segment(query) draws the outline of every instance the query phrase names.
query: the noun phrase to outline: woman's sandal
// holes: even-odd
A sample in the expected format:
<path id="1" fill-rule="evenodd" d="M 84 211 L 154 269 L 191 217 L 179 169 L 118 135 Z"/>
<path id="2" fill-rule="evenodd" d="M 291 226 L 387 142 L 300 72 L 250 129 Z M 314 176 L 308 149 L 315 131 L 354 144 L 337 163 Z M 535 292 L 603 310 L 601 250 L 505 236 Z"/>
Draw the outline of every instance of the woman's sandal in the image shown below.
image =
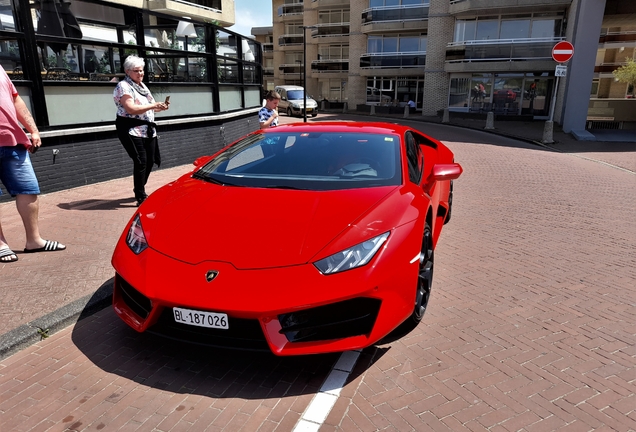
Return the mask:
<path id="1" fill-rule="evenodd" d="M 5 247 L 0 249 L 0 263 L 8 263 L 18 261 L 18 258 L 14 251 L 12 251 L 9 247 Z"/>
<path id="2" fill-rule="evenodd" d="M 61 251 L 66 249 L 66 246 L 63 245 L 56 241 L 52 241 L 46 240 L 46 242 L 44 246 L 40 248 L 32 249 L 24 249 L 24 253 L 49 252 L 47 251 Z"/>

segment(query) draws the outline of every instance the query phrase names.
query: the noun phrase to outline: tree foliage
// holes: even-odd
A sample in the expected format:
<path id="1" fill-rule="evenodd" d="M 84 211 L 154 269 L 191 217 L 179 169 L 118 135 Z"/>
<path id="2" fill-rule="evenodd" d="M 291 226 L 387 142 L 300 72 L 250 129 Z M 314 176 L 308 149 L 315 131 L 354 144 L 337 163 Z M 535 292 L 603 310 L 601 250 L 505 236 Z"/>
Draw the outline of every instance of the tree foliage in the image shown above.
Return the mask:
<path id="1" fill-rule="evenodd" d="M 633 58 L 627 58 L 627 63 L 612 72 L 614 76 L 619 82 L 627 83 L 633 92 L 636 85 L 636 60 Z"/>

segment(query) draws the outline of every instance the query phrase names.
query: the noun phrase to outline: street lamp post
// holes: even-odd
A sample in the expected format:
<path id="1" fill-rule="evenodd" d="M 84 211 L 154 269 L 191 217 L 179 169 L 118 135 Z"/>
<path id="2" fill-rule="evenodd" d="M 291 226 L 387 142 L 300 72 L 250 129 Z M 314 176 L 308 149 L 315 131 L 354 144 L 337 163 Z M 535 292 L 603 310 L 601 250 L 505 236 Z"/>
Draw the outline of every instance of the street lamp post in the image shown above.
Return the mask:
<path id="1" fill-rule="evenodd" d="M 302 26 L 303 30 L 303 63 L 302 67 L 303 71 L 303 96 L 304 102 L 303 117 L 303 121 L 307 123 L 307 114 L 306 110 L 307 100 L 307 82 L 306 78 L 307 74 L 306 67 L 306 29 L 315 29 L 317 26 Z"/>
<path id="2" fill-rule="evenodd" d="M 303 96 L 304 100 L 303 111 L 303 120 L 306 124 L 307 120 L 307 113 L 306 108 L 307 104 L 306 71 L 306 34 L 307 26 L 303 26 L 303 66 L 304 70 L 303 79 Z"/>

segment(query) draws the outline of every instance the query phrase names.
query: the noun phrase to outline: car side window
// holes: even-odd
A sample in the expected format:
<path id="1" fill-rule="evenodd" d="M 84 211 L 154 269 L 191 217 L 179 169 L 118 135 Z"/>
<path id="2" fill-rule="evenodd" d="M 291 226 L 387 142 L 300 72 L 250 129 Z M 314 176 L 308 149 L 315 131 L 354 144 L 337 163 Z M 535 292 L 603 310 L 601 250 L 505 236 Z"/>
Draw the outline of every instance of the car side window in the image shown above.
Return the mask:
<path id="1" fill-rule="evenodd" d="M 406 145 L 407 157 L 409 176 L 410 181 L 416 184 L 419 184 L 423 173 L 423 156 L 420 148 L 413 135 L 409 131 L 406 134 Z"/>

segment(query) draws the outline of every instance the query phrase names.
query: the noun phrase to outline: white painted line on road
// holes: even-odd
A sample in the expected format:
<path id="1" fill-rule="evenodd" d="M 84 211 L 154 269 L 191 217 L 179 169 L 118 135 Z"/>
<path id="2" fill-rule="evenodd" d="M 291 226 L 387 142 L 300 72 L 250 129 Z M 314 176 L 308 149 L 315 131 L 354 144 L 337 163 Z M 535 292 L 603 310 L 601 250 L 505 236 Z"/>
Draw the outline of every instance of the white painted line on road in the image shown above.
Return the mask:
<path id="1" fill-rule="evenodd" d="M 356 363 L 361 350 L 343 352 L 322 385 L 320 390 L 314 397 L 295 426 L 292 432 L 317 432 L 322 424 L 325 420 L 335 404 L 342 389 L 347 379 Z"/>

